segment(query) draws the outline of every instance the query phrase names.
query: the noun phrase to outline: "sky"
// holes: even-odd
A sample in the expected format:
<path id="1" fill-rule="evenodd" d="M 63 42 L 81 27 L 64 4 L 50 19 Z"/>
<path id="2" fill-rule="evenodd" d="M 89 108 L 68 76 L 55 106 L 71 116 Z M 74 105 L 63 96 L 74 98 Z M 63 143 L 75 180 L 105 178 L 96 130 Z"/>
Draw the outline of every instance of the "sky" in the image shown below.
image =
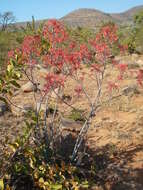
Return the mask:
<path id="1" fill-rule="evenodd" d="M 51 18 L 60 18 L 63 16 L 76 9 L 83 8 L 92 8 L 100 10 L 105 12 L 108 13 L 122 12 L 131 8 L 135 6 L 142 5 L 143 5 L 143 0 L 22 0 L 0 0 L 0 13 L 2 13 L 6 11 L 12 11 L 16 18 L 17 23 L 18 22 L 25 21 L 30 21 L 33 15 L 36 20 Z"/>

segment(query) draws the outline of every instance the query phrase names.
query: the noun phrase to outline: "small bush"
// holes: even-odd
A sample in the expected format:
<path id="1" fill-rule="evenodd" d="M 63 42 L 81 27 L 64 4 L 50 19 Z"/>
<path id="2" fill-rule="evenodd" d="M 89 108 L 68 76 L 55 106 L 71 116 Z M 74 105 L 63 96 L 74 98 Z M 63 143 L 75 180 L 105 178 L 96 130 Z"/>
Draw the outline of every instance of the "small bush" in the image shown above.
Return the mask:
<path id="1" fill-rule="evenodd" d="M 69 118 L 75 121 L 78 121 L 85 122 L 85 117 L 83 115 L 83 110 L 77 110 L 73 109 L 71 112 L 71 115 L 70 113 Z"/>

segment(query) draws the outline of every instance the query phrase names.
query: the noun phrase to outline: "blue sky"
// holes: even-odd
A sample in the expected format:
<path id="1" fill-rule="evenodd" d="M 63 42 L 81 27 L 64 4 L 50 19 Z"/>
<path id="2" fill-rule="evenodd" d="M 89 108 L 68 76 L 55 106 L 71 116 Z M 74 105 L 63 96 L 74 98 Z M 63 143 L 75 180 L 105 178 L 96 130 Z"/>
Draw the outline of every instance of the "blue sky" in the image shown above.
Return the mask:
<path id="1" fill-rule="evenodd" d="M 18 22 L 31 20 L 32 14 L 36 19 L 53 18 L 59 18 L 76 9 L 81 8 L 94 8 L 108 13 L 112 12 L 121 12 L 126 10 L 134 6 L 141 5 L 143 5 L 143 0 L 22 0 L 0 0 L 0 12 L 11 11 L 14 13 Z"/>

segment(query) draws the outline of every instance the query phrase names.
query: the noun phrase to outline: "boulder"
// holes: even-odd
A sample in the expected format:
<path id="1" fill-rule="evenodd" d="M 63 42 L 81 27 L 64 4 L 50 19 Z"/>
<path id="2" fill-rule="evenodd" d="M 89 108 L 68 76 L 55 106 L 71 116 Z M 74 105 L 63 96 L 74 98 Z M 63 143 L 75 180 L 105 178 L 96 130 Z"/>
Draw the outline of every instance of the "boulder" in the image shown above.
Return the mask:
<path id="1" fill-rule="evenodd" d="M 130 86 L 124 87 L 122 90 L 122 94 L 126 96 L 128 96 L 130 94 L 139 94 L 140 93 L 138 89 L 137 85 L 132 85 Z"/>
<path id="2" fill-rule="evenodd" d="M 21 88 L 22 92 L 23 92 L 27 93 L 32 92 L 37 90 L 37 85 L 32 83 L 33 82 L 28 81 L 30 82 L 28 82 L 25 84 L 21 86 Z"/>
<path id="3" fill-rule="evenodd" d="M 61 122 L 61 126 L 62 130 L 65 130 L 71 132 L 75 132 L 75 133 L 80 131 L 83 125 L 83 122 L 79 121 L 75 121 L 71 119 L 66 118 L 62 118 Z"/>

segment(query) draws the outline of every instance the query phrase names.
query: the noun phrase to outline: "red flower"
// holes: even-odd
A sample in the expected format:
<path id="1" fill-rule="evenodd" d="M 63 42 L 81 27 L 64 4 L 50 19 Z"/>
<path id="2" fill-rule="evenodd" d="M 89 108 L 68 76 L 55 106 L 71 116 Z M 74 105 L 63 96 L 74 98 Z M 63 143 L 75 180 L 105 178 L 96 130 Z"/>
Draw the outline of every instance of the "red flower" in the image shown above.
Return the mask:
<path id="1" fill-rule="evenodd" d="M 118 64 L 117 66 L 121 74 L 122 73 L 123 73 L 127 70 L 128 66 L 127 64 Z"/>
<path id="2" fill-rule="evenodd" d="M 74 88 L 76 89 L 74 89 L 78 97 L 80 96 L 83 90 L 81 86 L 82 85 L 79 85 Z"/>
<path id="3" fill-rule="evenodd" d="M 45 90 L 48 94 L 49 91 L 59 87 L 64 86 L 64 84 L 65 78 L 62 76 L 60 76 L 56 74 L 49 73 L 49 75 L 48 73 L 45 79 L 45 81 L 46 79 Z"/>
<path id="4" fill-rule="evenodd" d="M 8 53 L 8 58 L 14 58 L 14 53 L 15 55 L 14 50 L 10 50 Z"/>
<path id="5" fill-rule="evenodd" d="M 52 45 L 55 45 L 56 43 L 60 43 L 64 42 L 67 38 L 67 33 L 65 31 L 64 26 L 60 23 L 62 22 L 55 20 L 57 19 L 52 19 L 50 20 L 45 24 L 43 28 L 43 32 L 44 38 L 48 38 Z"/>
<path id="6" fill-rule="evenodd" d="M 115 89 L 118 89 L 118 85 L 114 82 L 108 82 L 108 88 L 109 92 L 110 92 Z"/>
<path id="7" fill-rule="evenodd" d="M 142 86 L 143 84 L 143 70 L 141 69 L 140 69 L 137 74 L 137 78 L 138 84 Z"/>

